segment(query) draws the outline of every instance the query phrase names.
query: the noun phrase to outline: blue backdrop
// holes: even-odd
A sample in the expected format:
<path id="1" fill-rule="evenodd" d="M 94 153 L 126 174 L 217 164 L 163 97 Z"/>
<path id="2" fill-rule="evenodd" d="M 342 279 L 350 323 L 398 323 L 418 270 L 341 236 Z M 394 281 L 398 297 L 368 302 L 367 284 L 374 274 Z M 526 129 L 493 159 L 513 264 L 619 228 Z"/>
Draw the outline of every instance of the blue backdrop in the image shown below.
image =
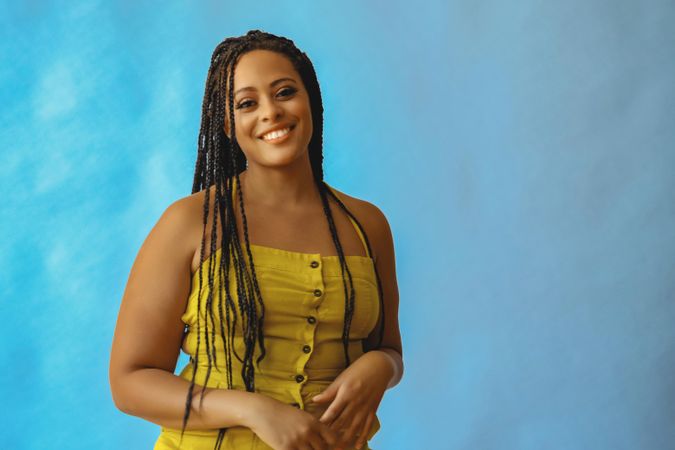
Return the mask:
<path id="1" fill-rule="evenodd" d="M 386 393 L 379 412 L 383 427 L 370 444 L 374 449 L 530 450 L 553 449 L 672 449 L 675 445 L 675 170 L 675 26 L 673 1 L 390 1 L 66 2 L 0 0 L 0 172 L 1 202 L 0 282 L 3 323 L 0 340 L 5 369 L 0 371 L 2 435 L 0 447 L 8 449 L 150 449 L 160 427 L 115 409 L 108 383 L 109 352 L 120 301 L 135 254 L 163 210 L 175 200 L 190 194 L 205 77 L 213 47 L 224 38 L 255 28 L 289 37 L 314 60 L 325 100 L 325 176 L 330 185 L 380 206 L 389 219 L 395 239 L 405 366 L 404 380 Z"/>

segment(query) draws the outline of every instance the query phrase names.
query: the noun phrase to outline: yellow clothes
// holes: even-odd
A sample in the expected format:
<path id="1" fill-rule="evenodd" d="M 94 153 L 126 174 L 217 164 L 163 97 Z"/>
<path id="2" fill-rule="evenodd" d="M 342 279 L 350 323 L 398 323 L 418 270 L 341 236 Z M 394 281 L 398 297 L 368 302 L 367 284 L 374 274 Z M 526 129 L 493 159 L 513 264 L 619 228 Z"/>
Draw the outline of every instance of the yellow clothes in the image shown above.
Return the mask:
<path id="1" fill-rule="evenodd" d="M 255 388 L 257 392 L 319 416 L 331 403 L 313 404 L 311 398 L 325 389 L 346 368 L 342 338 L 345 309 L 345 296 L 339 257 L 297 252 L 257 245 L 250 245 L 259 286 L 265 307 L 264 330 L 266 354 L 258 369 L 255 362 L 260 353 L 257 342 L 253 359 L 255 370 Z M 379 296 L 374 264 L 362 234 L 353 219 L 349 217 L 366 250 L 367 256 L 346 255 L 346 261 L 351 273 L 355 292 L 353 316 L 350 329 L 349 355 L 352 363 L 363 354 L 362 342 L 375 327 L 380 313 Z M 192 276 L 192 288 L 182 320 L 190 328 L 183 342 L 183 351 L 191 355 L 190 361 L 178 375 L 189 381 L 192 375 L 194 358 L 197 345 L 197 300 L 199 289 L 199 270 Z M 263 450 L 272 449 L 249 428 L 237 425 L 228 429 L 225 433 L 221 450 Z M 219 314 L 216 307 L 214 314 L 215 328 L 209 320 L 209 333 L 216 331 L 216 356 L 219 372 L 213 365 L 206 387 L 227 389 L 227 370 L 225 366 L 225 349 L 220 334 Z M 208 257 L 200 268 L 203 278 L 201 301 L 199 363 L 195 383 L 203 386 L 208 363 L 204 334 L 209 262 Z M 186 430 L 180 448 L 186 450 L 213 450 L 219 431 L 215 430 Z M 153 450 L 169 450 L 178 449 L 180 430 L 162 427 Z M 235 389 L 246 390 L 241 374 L 242 363 L 232 352 L 232 384 Z M 237 305 L 237 324 L 233 341 L 236 352 L 242 359 L 245 352 L 241 327 L 242 319 Z M 238 305 L 234 267 L 230 263 L 230 288 L 234 302 Z M 366 439 L 371 439 L 381 427 L 376 415 Z M 220 263 L 220 248 L 215 254 L 216 269 Z M 217 270 L 213 286 L 220 285 Z M 242 249 L 247 264 L 248 256 L 243 242 Z M 366 442 L 362 450 L 371 449 Z M 217 304 L 219 296 L 215 295 L 213 301 Z M 260 305 L 256 302 L 257 311 L 260 315 Z M 346 271 L 345 282 L 349 286 Z"/>

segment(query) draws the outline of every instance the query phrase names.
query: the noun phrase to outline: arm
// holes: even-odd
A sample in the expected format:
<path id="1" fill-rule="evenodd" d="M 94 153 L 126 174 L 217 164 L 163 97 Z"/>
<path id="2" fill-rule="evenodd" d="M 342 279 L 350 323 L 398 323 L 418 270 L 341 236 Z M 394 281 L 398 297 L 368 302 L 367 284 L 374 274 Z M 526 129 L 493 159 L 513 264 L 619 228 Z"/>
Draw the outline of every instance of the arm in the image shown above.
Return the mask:
<path id="1" fill-rule="evenodd" d="M 194 251 L 189 242 L 195 242 L 195 227 L 190 225 L 191 215 L 195 213 L 185 200 L 180 200 L 167 208 L 144 242 L 132 267 L 122 300 L 113 340 L 110 359 L 109 374 L 112 396 L 117 409 L 168 428 L 181 429 L 190 382 L 174 374 L 185 326 L 180 318 L 184 312 L 191 285 L 191 262 Z M 240 425 L 247 426 L 253 410 L 261 401 L 259 394 L 241 391 L 206 388 L 202 408 L 198 410 L 201 386 L 195 384 L 190 415 L 186 429 L 212 429 Z"/>
<path id="2" fill-rule="evenodd" d="M 127 414 L 139 417 L 164 427 L 181 430 L 185 411 L 188 388 L 190 382 L 163 369 L 151 368 L 143 368 L 130 371 L 117 379 L 113 389 L 116 407 Z M 258 394 L 245 391 L 207 388 L 204 397 L 201 409 L 198 410 L 202 387 L 195 384 L 190 414 L 186 430 L 218 429 L 223 427 L 240 426 L 251 427 L 252 422 L 254 406 L 260 399 Z"/>
<path id="3" fill-rule="evenodd" d="M 366 230 L 372 237 L 370 241 L 374 254 L 375 266 L 381 282 L 383 295 L 385 327 L 381 347 L 377 348 L 379 330 L 381 325 L 382 318 L 381 314 L 374 329 L 364 342 L 365 354 L 372 354 L 387 362 L 385 366 L 391 366 L 392 374 L 387 389 L 397 385 L 402 378 L 404 370 L 402 354 L 402 342 L 398 318 L 399 298 L 396 275 L 394 244 L 392 232 L 386 217 L 382 211 L 374 205 L 365 202 L 369 211 L 363 216 L 367 218 L 365 226 L 370 227 Z"/>
<path id="4" fill-rule="evenodd" d="M 372 353 L 378 355 L 381 359 L 385 360 L 387 365 L 391 367 L 392 374 L 389 382 L 387 386 L 387 389 L 391 388 L 398 384 L 402 377 L 404 367 L 401 355 L 395 350 L 383 347 L 375 350 L 371 350 L 368 354 Z"/>

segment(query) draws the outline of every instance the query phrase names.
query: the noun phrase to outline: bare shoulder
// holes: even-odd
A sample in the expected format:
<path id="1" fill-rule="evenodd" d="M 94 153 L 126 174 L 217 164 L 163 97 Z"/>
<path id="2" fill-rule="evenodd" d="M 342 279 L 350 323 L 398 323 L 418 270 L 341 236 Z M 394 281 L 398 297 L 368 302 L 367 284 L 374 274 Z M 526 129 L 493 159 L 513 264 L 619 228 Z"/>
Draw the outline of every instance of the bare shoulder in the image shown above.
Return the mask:
<path id="1" fill-rule="evenodd" d="M 194 237 L 198 235 L 201 237 L 201 233 L 203 218 L 204 201 L 206 190 L 202 191 L 177 199 L 166 209 L 167 220 L 172 222 L 172 226 L 179 227 L 184 234 L 183 242 L 193 248 L 195 248 Z M 212 198 L 209 205 L 213 208 L 214 202 Z"/>
<path id="2" fill-rule="evenodd" d="M 380 222 L 380 225 L 387 220 L 385 215 L 380 208 L 373 203 L 367 200 L 358 198 L 347 194 L 334 188 L 335 189 L 345 205 L 351 211 L 360 219 L 371 222 Z"/>
<path id="3" fill-rule="evenodd" d="M 377 205 L 370 201 L 349 195 L 333 187 L 336 192 L 345 205 L 358 220 L 365 230 L 374 253 L 375 258 L 385 250 L 390 244 L 392 238 L 390 226 L 385 214 Z"/>
<path id="4" fill-rule="evenodd" d="M 191 256 L 191 272 L 194 273 L 199 266 L 201 242 L 203 237 L 204 229 L 204 213 L 205 199 L 207 190 L 205 189 L 181 198 L 175 201 L 171 206 L 175 211 L 173 215 L 176 221 L 182 222 L 183 236 L 183 243 L 189 247 Z M 208 189 L 209 193 L 209 213 L 206 228 L 206 248 L 209 248 L 211 231 L 214 216 L 213 212 L 215 204 L 215 187 L 212 186 Z M 219 235 L 217 241 L 221 241 L 222 237 Z"/>

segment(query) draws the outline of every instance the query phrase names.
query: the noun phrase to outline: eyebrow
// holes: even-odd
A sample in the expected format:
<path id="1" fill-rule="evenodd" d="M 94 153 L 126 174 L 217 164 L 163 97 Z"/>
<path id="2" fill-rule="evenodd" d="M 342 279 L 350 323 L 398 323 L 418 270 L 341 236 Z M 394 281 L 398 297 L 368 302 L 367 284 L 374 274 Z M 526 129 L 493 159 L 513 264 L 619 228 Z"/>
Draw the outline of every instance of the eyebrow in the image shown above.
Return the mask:
<path id="1" fill-rule="evenodd" d="M 284 77 L 276 80 L 270 83 L 270 87 L 273 87 L 280 83 L 284 81 L 291 81 L 295 83 L 296 82 L 293 78 Z M 234 94 L 235 96 L 239 93 L 243 91 L 253 91 L 256 89 L 253 87 L 249 86 L 237 90 Z"/>

